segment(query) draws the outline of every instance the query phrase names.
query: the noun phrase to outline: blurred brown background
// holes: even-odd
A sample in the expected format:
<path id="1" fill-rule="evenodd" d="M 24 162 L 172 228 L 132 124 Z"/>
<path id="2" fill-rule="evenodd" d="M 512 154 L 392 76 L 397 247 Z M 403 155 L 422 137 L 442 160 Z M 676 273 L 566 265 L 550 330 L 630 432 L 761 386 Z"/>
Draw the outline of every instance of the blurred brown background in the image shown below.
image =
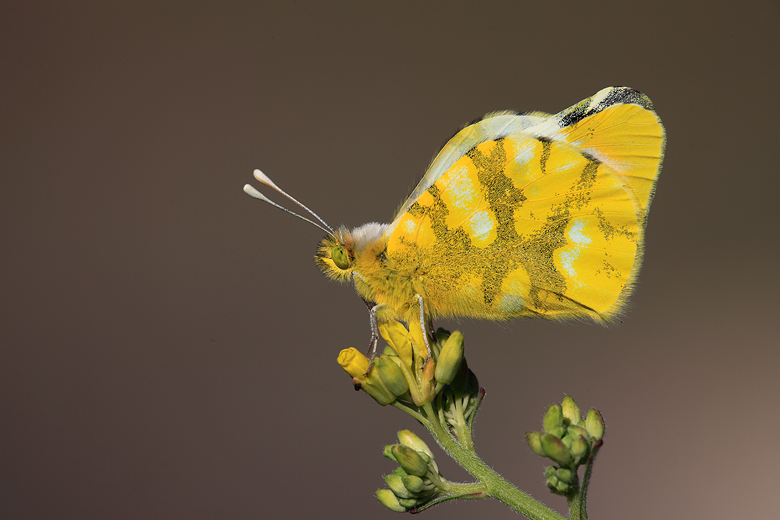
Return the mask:
<path id="1" fill-rule="evenodd" d="M 505 477 L 562 512 L 566 503 L 544 489 L 544 461 L 525 448 L 523 432 L 539 428 L 545 407 L 570 393 L 582 407 L 602 409 L 609 427 L 590 493 L 591 519 L 770 518 L 778 511 L 780 364 L 779 246 L 778 71 L 780 9 L 777 2 L 512 2 L 473 3 L 247 2 L 7 3 L 0 19 L 0 129 L 2 269 L 0 311 L 0 514 L 1 518 L 116 519 L 393 518 L 372 496 L 394 466 L 380 454 L 401 427 L 428 434 L 409 417 L 355 392 L 334 359 L 344 346 L 365 348 L 369 331 L 365 307 L 350 288 L 327 282 L 311 260 L 322 232 L 246 196 L 241 189 L 258 167 L 333 225 L 389 220 L 437 150 L 461 125 L 496 109 L 559 111 L 609 85 L 629 85 L 650 95 L 668 131 L 667 153 L 648 227 L 646 260 L 629 313 L 613 327 L 528 321 L 443 323 L 466 333 L 468 361 L 489 393 L 476 425 L 478 452 Z M 443 504 L 425 518 L 518 517 L 496 501 Z M 468 477 L 451 463 L 441 462 L 446 476 L 458 480 Z"/>

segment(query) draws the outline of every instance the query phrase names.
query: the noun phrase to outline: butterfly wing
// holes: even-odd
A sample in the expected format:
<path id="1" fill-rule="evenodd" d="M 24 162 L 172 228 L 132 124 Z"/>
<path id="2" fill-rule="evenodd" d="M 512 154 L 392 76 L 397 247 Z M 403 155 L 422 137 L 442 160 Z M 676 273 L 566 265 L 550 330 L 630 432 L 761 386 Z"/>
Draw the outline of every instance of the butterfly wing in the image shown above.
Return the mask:
<path id="1" fill-rule="evenodd" d="M 609 88 L 557 115 L 533 114 L 528 115 L 494 114 L 462 130 L 445 146 L 386 233 L 388 255 L 400 270 L 415 274 L 418 293 L 423 295 L 431 315 L 464 316 L 500 319 L 522 316 L 607 319 L 618 312 L 626 300 L 641 262 L 643 234 L 648 207 L 663 155 L 663 129 L 647 98 L 629 89 Z"/>
<path id="2" fill-rule="evenodd" d="M 488 114 L 481 120 L 465 127 L 449 140 L 434 159 L 421 180 L 398 211 L 396 217 L 385 232 L 386 236 L 390 236 L 399 220 L 419 197 L 431 187 L 435 181 L 439 178 L 470 150 L 481 143 L 514 134 L 521 134 L 526 129 L 540 124 L 551 116 L 540 112 L 520 115 L 508 111 Z"/>
<path id="3" fill-rule="evenodd" d="M 665 145 L 665 132 L 649 98 L 640 92 L 626 87 L 610 87 L 602 90 L 593 96 L 527 129 L 529 134 L 571 144 L 613 169 L 617 177 L 635 197 L 639 209 L 645 213 L 651 201 L 662 163 Z"/>

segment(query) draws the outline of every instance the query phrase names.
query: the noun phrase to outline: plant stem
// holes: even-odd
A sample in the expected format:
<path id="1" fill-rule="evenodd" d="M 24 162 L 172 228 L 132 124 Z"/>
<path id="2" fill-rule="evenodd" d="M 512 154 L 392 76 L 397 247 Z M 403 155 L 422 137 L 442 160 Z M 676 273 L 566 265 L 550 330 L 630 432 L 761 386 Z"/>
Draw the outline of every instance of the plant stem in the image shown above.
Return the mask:
<path id="1" fill-rule="evenodd" d="M 437 442 L 448 454 L 470 473 L 486 486 L 486 494 L 499 500 L 511 508 L 532 520 L 566 520 L 564 517 L 517 488 L 507 481 L 481 460 L 474 451 L 464 447 L 442 426 L 436 413 L 430 403 L 423 406 L 423 412 L 428 417 L 429 429 Z"/>

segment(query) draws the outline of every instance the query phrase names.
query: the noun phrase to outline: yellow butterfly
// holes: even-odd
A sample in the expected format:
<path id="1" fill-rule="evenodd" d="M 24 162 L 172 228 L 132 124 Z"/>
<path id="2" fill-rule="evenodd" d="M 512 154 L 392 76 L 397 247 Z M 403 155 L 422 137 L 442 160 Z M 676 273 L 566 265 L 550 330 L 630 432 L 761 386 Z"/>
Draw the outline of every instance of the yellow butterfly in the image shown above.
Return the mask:
<path id="1" fill-rule="evenodd" d="M 370 310 L 372 330 L 371 353 L 377 348 L 377 321 L 400 320 L 410 324 L 418 320 L 423 330 L 429 330 L 432 318 L 460 316 L 499 320 L 528 316 L 555 319 L 587 318 L 604 323 L 621 311 L 631 292 L 641 264 L 647 215 L 664 154 L 665 132 L 649 98 L 627 87 L 610 87 L 557 114 L 496 112 L 460 130 L 442 149 L 390 224 L 369 223 L 354 229 L 331 229 L 322 219 L 280 189 L 258 169 L 254 176 L 308 211 L 321 225 L 298 215 L 328 233 L 318 246 L 316 262 L 328 277 L 352 283 Z M 246 184 L 244 191 L 291 213 Z"/>

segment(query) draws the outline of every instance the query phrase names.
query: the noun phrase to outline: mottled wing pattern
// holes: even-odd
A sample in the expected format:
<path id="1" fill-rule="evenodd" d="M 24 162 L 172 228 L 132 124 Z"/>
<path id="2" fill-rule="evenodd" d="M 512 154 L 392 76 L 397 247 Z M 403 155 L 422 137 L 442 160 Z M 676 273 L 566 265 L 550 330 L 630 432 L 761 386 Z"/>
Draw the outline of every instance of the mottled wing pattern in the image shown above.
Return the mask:
<path id="1" fill-rule="evenodd" d="M 640 264 L 646 213 L 660 165 L 663 149 L 663 130 L 646 97 L 629 89 L 607 89 L 555 116 L 497 114 L 464 129 L 445 146 L 388 231 L 387 254 L 398 270 L 407 271 L 416 281 L 416 291 L 425 298 L 428 313 L 435 316 L 471 316 L 496 320 L 529 315 L 558 319 L 589 317 L 602 322 L 619 312 L 629 293 Z"/>

